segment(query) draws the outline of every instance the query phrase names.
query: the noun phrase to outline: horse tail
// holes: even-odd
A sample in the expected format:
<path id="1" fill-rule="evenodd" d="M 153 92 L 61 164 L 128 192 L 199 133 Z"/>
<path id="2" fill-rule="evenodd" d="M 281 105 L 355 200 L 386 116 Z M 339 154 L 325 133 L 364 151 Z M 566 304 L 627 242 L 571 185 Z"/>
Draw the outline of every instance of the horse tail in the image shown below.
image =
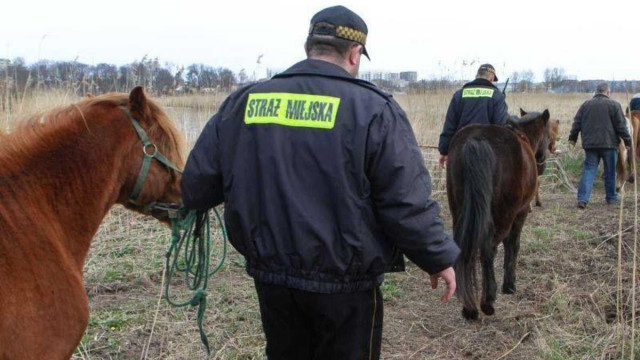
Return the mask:
<path id="1" fill-rule="evenodd" d="M 493 247 L 492 241 L 494 229 L 491 207 L 493 195 L 493 172 L 496 161 L 494 153 L 489 144 L 485 141 L 469 139 L 463 147 L 464 168 L 463 173 L 464 189 L 463 208 L 459 215 L 454 233 L 454 238 L 462 251 L 456 266 L 456 280 L 458 287 L 458 295 L 463 304 L 463 315 L 469 319 L 475 319 L 478 315 L 476 304 L 476 278 L 475 264 L 478 250 L 483 254 L 490 254 Z"/>

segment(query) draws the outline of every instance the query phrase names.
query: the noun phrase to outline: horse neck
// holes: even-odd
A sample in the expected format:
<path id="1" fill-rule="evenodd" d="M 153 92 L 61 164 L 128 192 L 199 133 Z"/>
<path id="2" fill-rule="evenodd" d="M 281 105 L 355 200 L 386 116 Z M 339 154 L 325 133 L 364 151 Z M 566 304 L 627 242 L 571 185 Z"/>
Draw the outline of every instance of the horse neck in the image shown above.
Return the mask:
<path id="1" fill-rule="evenodd" d="M 35 146 L 23 157 L 29 161 L 22 166 L 28 170 L 12 176 L 9 186 L 15 197 L 19 207 L 25 210 L 26 214 L 39 236 L 35 236 L 38 242 L 49 240 L 60 243 L 62 249 L 75 260 L 81 270 L 89 249 L 91 240 L 97 231 L 103 218 L 116 201 L 127 175 L 123 168 L 124 158 L 136 139 L 133 131 L 112 120 L 108 122 L 92 122 L 90 131 L 79 127 L 73 133 L 47 134 L 47 146 Z M 94 117 L 89 113 L 84 116 L 90 119 Z M 60 141 L 50 141 L 59 137 Z M 60 249 L 56 243 L 55 248 Z"/>
<path id="2" fill-rule="evenodd" d="M 534 153 L 535 154 L 540 145 L 540 143 L 543 139 L 543 132 L 544 130 L 540 128 L 538 121 L 532 121 L 528 123 L 521 126 L 522 131 L 525 135 Z"/>

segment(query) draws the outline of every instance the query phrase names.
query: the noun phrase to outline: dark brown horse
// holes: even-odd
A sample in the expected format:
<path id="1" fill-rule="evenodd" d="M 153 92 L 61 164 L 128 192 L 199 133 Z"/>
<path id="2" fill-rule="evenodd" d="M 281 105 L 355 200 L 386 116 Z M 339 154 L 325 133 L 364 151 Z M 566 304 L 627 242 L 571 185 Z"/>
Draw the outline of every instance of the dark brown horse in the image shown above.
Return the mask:
<path id="1" fill-rule="evenodd" d="M 548 155 L 554 154 L 556 151 L 556 143 L 559 136 L 559 129 L 560 121 L 556 119 L 553 119 L 547 122 L 547 130 L 549 137 L 549 141 L 547 147 Z M 539 182 L 536 188 L 535 199 L 535 206 L 541 207 L 542 205 L 539 192 L 540 185 Z M 546 168 L 546 164 L 546 162 L 538 163 L 538 176 L 542 175 Z M 520 108 L 521 116 L 525 116 L 526 112 Z"/>
<path id="2" fill-rule="evenodd" d="M 136 185 L 144 154 L 162 153 L 179 167 L 183 167 L 182 137 L 164 112 L 145 96 L 142 88 L 136 88 L 129 94 L 110 94 L 84 100 L 74 105 L 54 110 L 34 117 L 9 134 L 0 135 L 0 359 L 69 359 L 80 342 L 88 322 L 88 301 L 83 282 L 83 268 L 91 241 L 105 215 L 114 204 L 118 203 L 137 210 L 152 202 L 180 202 L 179 182 L 181 175 L 153 159 L 135 205 L 129 201 Z M 144 148 L 134 128 L 132 119 L 136 119 L 153 144 Z M 158 213 L 157 218 L 164 220 Z"/>
<path id="3" fill-rule="evenodd" d="M 481 260 L 483 280 L 481 308 L 486 315 L 494 314 L 493 304 L 496 299 L 496 284 L 494 270 L 494 259 L 498 243 L 503 243 L 505 252 L 503 293 L 510 294 L 515 293 L 515 270 L 521 231 L 528 214 L 537 184 L 537 163 L 544 162 L 549 138 L 547 128 L 550 113 L 546 110 L 542 113 L 528 113 L 522 119 L 513 118 L 508 127 L 491 125 L 470 125 L 460 130 L 452 139 L 447 166 L 447 193 L 453 221 L 454 239 L 462 251 L 455 268 L 458 295 L 463 304 L 463 316 L 468 319 L 478 319 L 478 312 L 476 304 L 475 263 L 477 256 Z"/>

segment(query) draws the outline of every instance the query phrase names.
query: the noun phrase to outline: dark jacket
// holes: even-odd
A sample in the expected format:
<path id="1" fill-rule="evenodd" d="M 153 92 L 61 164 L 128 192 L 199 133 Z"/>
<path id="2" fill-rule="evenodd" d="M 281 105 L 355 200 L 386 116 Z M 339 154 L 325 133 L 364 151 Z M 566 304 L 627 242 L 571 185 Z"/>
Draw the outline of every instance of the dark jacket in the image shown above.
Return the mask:
<path id="1" fill-rule="evenodd" d="M 631 139 L 627 124 L 621 105 L 603 94 L 597 94 L 591 99 L 582 104 L 575 117 L 569 137 L 569 141 L 577 142 L 578 134 L 581 133 L 582 141 L 582 145 L 584 149 L 617 149 L 622 138 L 626 146 L 631 146 Z"/>
<path id="2" fill-rule="evenodd" d="M 231 243 L 247 259 L 247 272 L 259 281 L 308 291 L 328 293 L 361 291 L 379 285 L 385 272 L 404 270 L 404 255 L 430 274 L 436 273 L 454 264 L 460 250 L 444 231 L 438 203 L 430 199 L 431 180 L 407 117 L 391 96 L 370 83 L 354 78 L 338 66 L 319 60 L 304 60 L 269 81 L 246 87 L 229 96 L 206 126 L 189 156 L 182 179 L 183 202 L 187 208 L 206 209 L 225 201 L 225 221 Z"/>
<path id="3" fill-rule="evenodd" d="M 454 93 L 448 109 L 444 126 L 439 141 L 439 150 L 441 154 L 446 155 L 448 151 L 450 140 L 457 131 L 463 127 L 470 124 L 491 124 L 500 125 L 505 124 L 509 117 L 504 94 L 489 81 L 485 79 L 480 78 L 466 84 Z"/>
<path id="4" fill-rule="evenodd" d="M 637 94 L 631 99 L 630 104 L 631 111 L 640 111 L 640 94 Z"/>

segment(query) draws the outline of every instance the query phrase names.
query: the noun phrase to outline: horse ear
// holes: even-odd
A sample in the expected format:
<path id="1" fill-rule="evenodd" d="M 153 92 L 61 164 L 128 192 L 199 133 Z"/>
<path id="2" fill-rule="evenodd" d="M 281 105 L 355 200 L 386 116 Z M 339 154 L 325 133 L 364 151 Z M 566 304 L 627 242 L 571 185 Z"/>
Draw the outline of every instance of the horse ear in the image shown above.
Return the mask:
<path id="1" fill-rule="evenodd" d="M 131 92 L 129 96 L 129 107 L 133 115 L 137 116 L 139 118 L 138 120 L 146 119 L 150 111 L 147 99 L 143 89 L 141 86 L 136 86 Z"/>
<path id="2" fill-rule="evenodd" d="M 86 96 L 86 98 L 91 99 L 95 97 L 93 94 L 89 93 L 87 93 Z"/>
<path id="3" fill-rule="evenodd" d="M 520 109 L 520 113 L 521 117 L 524 117 L 527 113 L 526 111 L 521 108 Z"/>
<path id="4" fill-rule="evenodd" d="M 545 125 L 547 124 L 549 119 L 550 119 L 550 114 L 548 110 L 549 109 L 545 109 L 543 113 L 542 112 L 542 117 Z"/>

